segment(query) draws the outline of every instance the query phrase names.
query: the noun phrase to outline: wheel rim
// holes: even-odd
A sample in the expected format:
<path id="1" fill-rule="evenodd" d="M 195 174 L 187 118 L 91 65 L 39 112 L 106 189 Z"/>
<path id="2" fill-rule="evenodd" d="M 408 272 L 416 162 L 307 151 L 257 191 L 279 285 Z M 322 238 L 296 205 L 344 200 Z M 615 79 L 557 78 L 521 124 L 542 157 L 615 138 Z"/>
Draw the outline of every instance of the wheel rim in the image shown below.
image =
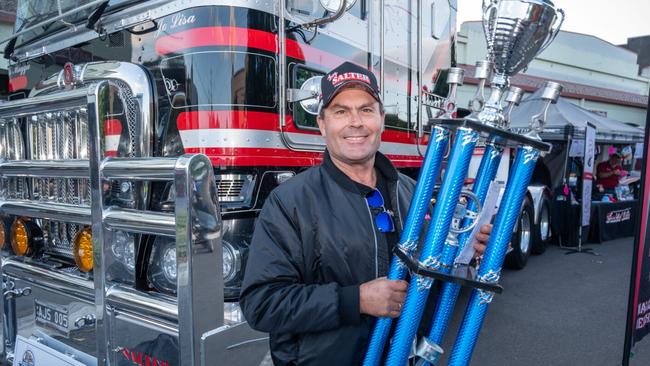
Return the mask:
<path id="1" fill-rule="evenodd" d="M 530 217 L 527 211 L 525 210 L 521 213 L 520 224 L 520 230 L 519 241 L 522 254 L 523 253 L 527 253 L 529 249 L 531 232 L 530 231 Z"/>
<path id="2" fill-rule="evenodd" d="M 540 238 L 542 242 L 543 242 L 547 241 L 550 235 L 550 218 L 549 211 L 547 205 L 543 205 L 541 210 L 540 217 L 539 229 L 540 231 Z"/>

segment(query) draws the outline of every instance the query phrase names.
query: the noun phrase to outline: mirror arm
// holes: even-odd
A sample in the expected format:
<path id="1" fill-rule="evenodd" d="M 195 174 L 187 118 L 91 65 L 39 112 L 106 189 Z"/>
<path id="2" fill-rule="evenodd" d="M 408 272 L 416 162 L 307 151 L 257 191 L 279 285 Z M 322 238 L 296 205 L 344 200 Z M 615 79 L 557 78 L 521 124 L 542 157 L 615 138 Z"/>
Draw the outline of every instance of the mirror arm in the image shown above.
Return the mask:
<path id="1" fill-rule="evenodd" d="M 306 23 L 300 24 L 291 28 L 290 30 L 293 30 L 299 27 L 302 27 L 308 29 L 313 27 L 317 27 L 321 25 L 333 22 L 342 17 L 346 10 L 347 0 L 342 0 L 338 10 L 333 14 L 329 16 L 317 19 Z"/>

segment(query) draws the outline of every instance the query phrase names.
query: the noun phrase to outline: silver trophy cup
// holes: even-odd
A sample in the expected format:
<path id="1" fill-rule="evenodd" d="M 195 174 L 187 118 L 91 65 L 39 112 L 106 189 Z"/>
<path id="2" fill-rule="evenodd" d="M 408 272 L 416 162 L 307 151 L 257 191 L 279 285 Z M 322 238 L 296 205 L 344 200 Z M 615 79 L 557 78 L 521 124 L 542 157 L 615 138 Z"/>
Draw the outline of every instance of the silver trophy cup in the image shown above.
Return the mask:
<path id="1" fill-rule="evenodd" d="M 483 25 L 487 42 L 488 60 L 494 64 L 494 75 L 492 81 L 492 94 L 479 118 L 482 121 L 496 127 L 507 128 L 504 124 L 505 118 L 500 101 L 509 84 L 509 77 L 520 71 L 552 42 L 557 35 L 564 20 L 564 12 L 560 9 L 555 8 L 552 2 L 548 0 L 493 0 L 489 2 L 484 1 Z"/>

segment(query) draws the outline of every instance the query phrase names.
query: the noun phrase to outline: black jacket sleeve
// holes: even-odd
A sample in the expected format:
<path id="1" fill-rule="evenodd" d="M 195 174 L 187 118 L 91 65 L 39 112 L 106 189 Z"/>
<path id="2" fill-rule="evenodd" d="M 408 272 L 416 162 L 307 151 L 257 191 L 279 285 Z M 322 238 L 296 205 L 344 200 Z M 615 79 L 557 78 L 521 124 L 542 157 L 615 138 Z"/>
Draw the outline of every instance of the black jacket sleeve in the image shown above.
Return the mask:
<path id="1" fill-rule="evenodd" d="M 301 240 L 299 217 L 295 209 L 288 209 L 273 191 L 265 204 L 257 221 L 248 257 L 242 288 L 240 303 L 244 314 L 251 327 L 261 331 L 275 333 L 299 333 L 324 331 L 338 327 L 351 321 L 358 322 L 359 314 L 358 285 L 356 289 L 356 300 L 354 288 L 342 287 L 336 283 L 318 284 L 307 284 L 305 280 L 304 246 Z M 347 309 L 341 314 L 340 305 L 344 305 Z M 356 316 L 350 316 L 350 311 L 356 311 Z"/>

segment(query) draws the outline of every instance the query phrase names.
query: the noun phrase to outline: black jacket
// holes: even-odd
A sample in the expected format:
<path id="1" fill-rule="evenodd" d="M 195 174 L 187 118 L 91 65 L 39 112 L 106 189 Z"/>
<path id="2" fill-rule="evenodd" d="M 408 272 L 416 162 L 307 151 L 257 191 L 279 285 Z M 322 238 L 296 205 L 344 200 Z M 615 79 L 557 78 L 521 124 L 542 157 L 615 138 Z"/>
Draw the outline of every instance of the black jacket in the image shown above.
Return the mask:
<path id="1" fill-rule="evenodd" d="M 257 221 L 251 245 L 240 299 L 243 312 L 251 327 L 269 333 L 273 360 L 276 365 L 338 365 L 359 364 L 363 358 L 374 319 L 369 316 L 361 316 L 359 310 L 359 285 L 387 274 L 391 255 L 386 245 L 378 245 L 376 229 L 367 203 L 352 181 L 336 169 L 326 152 L 323 164 L 309 169 L 284 183 L 273 191 L 267 200 Z M 410 178 L 397 172 L 386 157 L 377 152 L 375 167 L 386 177 L 398 235 L 401 230 L 416 183 Z"/>

